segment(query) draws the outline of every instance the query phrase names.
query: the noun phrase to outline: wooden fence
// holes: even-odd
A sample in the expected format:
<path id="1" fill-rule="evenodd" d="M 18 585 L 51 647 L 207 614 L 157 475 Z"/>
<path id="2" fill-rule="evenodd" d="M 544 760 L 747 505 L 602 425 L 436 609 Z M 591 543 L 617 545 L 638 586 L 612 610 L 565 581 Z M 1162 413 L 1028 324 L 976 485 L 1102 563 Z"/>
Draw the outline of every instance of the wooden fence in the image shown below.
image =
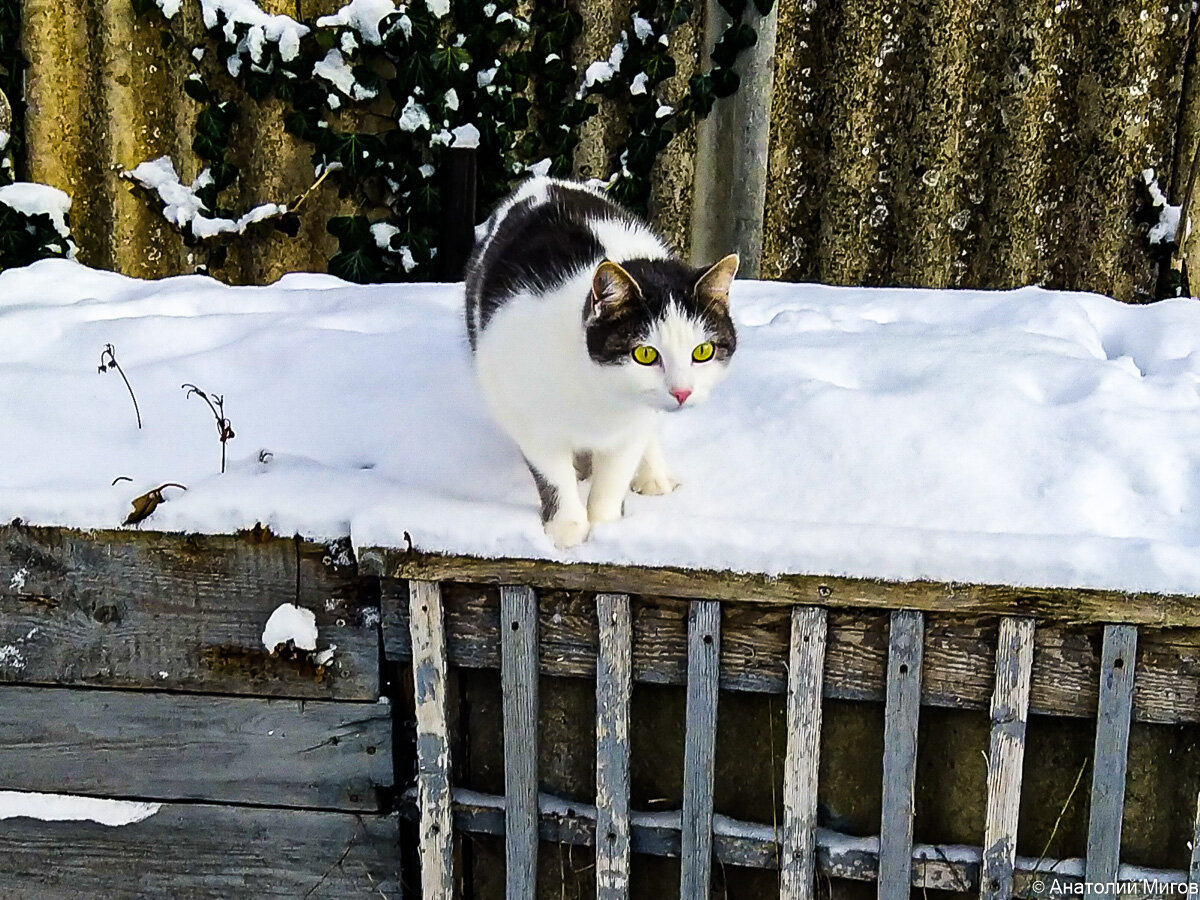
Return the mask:
<path id="1" fill-rule="evenodd" d="M 1148 736 L 1130 723 L 1200 723 L 1200 599 L 1105 592 L 762 576 L 441 557 L 367 548 L 356 565 L 344 545 L 324 546 L 257 533 L 210 537 L 32 528 L 0 526 L 0 791 L 41 792 L 154 802 L 157 812 L 129 825 L 0 817 L 0 890 L 13 897 L 560 897 L 567 888 L 542 867 L 549 846 L 590 847 L 587 897 L 635 897 L 638 859 L 678 857 L 677 888 L 656 883 L 657 895 L 706 898 L 724 866 L 762 871 L 772 887 L 730 896 L 813 897 L 841 879 L 876 883 L 880 898 L 904 898 L 914 888 L 1042 899 L 1109 883 L 1134 896 L 1182 891 L 1200 882 L 1200 851 L 1174 846 L 1166 868 L 1132 867 L 1121 829 L 1136 830 L 1154 793 L 1127 764 Z M 990 712 L 985 818 L 973 844 L 938 844 L 913 827 L 919 789 L 920 719 L 936 707 Z M 1078 730 L 1092 757 L 1085 840 L 1077 858 L 1044 858 L 1025 849 L 1026 726 L 1032 715 L 1095 724 Z M 718 721 L 748 695 L 786 695 L 781 816 L 750 820 L 718 812 Z M 869 768 L 860 748 L 822 745 L 831 702 L 882 702 L 882 800 L 874 833 L 850 835 L 819 819 L 818 796 L 829 797 L 821 760 L 833 751 Z M 686 693 L 680 803 L 665 810 L 634 804 L 635 686 L 676 685 Z M 594 788 L 583 798 L 552 794 L 540 749 L 560 740 L 538 716 L 555 680 L 595 685 L 594 722 L 577 717 L 568 728 L 594 737 Z M 464 674 L 498 672 L 503 788 L 492 792 L 459 777 Z M 270 612 L 285 601 L 315 611 L 321 654 L 266 652 L 261 633 Z M 464 881 L 464 841 L 492 840 L 503 840 L 502 886 Z M 1182 755 L 1171 762 L 1191 793 L 1191 810 L 1170 827 L 1200 847 L 1192 820 L 1198 784 Z M 749 730 L 736 738 L 747 751 L 768 736 Z M 406 846 L 419 864 L 400 872 Z M 1181 818 L 1165 801 L 1162 817 Z"/>
<path id="2" fill-rule="evenodd" d="M 1162 722 L 1196 721 L 1200 688 L 1191 653 L 1197 636 L 1160 627 L 1197 624 L 1200 606 L 1185 598 L 927 584 L 898 585 L 818 578 L 742 579 L 658 570 L 633 575 L 625 568 L 459 560 L 370 551 L 366 562 L 384 577 L 384 650 L 392 659 L 411 660 L 416 692 L 418 784 L 405 795 L 420 824 L 423 897 L 451 897 L 455 888 L 455 832 L 504 835 L 508 898 L 534 897 L 539 840 L 594 847 L 596 898 L 628 898 L 632 853 L 681 857 L 679 897 L 708 898 L 712 863 L 778 869 L 780 898 L 813 898 L 818 876 L 875 881 L 882 900 L 908 898 L 911 887 L 977 893 L 986 900 L 1081 893 L 1142 895 L 1184 890 L 1200 878 L 1200 833 L 1188 869 L 1151 871 L 1121 865 L 1120 852 L 1131 718 Z M 1016 854 L 1026 725 L 1031 710 L 1055 715 L 1094 716 L 1096 725 L 1085 859 L 1018 858 Z M 986 824 L 977 846 L 942 847 L 913 843 L 918 722 L 922 704 L 990 708 Z M 714 753 L 719 689 L 786 692 L 788 726 L 781 823 L 737 821 L 714 814 Z M 881 685 L 885 700 L 882 814 L 877 837 L 851 837 L 817 827 L 818 770 L 823 697 L 872 697 Z M 595 678 L 595 803 L 582 805 L 539 793 L 537 715 L 539 661 L 542 674 Z M 630 696 L 634 680 L 686 683 L 683 808 L 672 813 L 633 811 L 630 807 Z M 452 785 L 447 679 L 450 666 L 500 668 L 503 689 L 504 794 L 488 796 Z M 635 616 L 628 592 L 596 593 L 594 612 L 541 609 L 533 586 L 507 584 L 516 575 L 547 588 L 659 591 L 666 581 L 689 600 L 685 641 L 649 616 Z M 791 619 L 785 654 L 742 632 L 722 646 L 722 607 L 750 599 L 787 608 Z M 864 619 L 845 616 L 850 607 L 877 609 L 866 617 L 887 617 L 886 675 L 853 635 Z M 1001 613 L 993 632 L 960 622 L 926 634 L 926 611 Z M 1099 660 L 1071 645 L 1071 635 L 1095 620 L 1102 623 Z M 480 596 L 479 583 L 499 583 L 499 611 Z M 451 609 L 443 601 L 443 582 L 460 588 Z"/>

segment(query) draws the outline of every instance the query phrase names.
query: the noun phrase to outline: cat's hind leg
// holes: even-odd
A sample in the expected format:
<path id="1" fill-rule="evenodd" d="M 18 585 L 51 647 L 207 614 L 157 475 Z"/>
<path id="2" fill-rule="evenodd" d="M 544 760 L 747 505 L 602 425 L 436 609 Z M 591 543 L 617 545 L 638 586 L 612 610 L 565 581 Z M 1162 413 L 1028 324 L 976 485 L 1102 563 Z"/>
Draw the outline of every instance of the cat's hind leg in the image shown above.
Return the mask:
<path id="1" fill-rule="evenodd" d="M 587 510 L 580 499 L 573 457 L 569 450 L 561 453 L 551 453 L 526 454 L 526 461 L 538 490 L 541 509 L 541 519 L 546 533 L 558 549 L 566 549 L 580 544 L 587 538 L 589 527 Z"/>
<path id="2" fill-rule="evenodd" d="M 651 496 L 669 494 L 679 486 L 679 482 L 668 474 L 658 435 L 654 434 L 649 440 L 632 480 L 631 489 L 638 494 Z"/>

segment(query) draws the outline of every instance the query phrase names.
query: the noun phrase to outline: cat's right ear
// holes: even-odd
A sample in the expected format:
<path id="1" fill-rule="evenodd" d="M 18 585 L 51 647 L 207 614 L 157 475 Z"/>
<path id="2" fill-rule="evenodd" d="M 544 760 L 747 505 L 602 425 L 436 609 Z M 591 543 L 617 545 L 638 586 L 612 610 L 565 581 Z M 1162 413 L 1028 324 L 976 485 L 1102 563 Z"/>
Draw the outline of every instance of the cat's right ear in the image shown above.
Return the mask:
<path id="1" fill-rule="evenodd" d="M 640 295 L 640 288 L 630 274 L 616 262 L 605 260 L 597 268 L 594 274 L 586 314 L 589 319 L 615 309 L 628 300 Z"/>

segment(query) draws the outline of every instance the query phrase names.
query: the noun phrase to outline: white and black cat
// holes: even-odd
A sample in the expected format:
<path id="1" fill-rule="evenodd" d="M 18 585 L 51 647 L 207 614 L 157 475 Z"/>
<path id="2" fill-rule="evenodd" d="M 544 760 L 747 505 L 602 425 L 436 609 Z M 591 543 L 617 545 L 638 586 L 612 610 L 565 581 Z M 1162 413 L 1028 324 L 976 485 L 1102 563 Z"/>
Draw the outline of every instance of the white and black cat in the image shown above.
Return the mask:
<path id="1" fill-rule="evenodd" d="M 658 436 L 661 414 L 702 403 L 725 374 L 737 343 L 729 310 L 729 290 L 739 262 L 735 254 L 699 271 L 681 261 L 641 219 L 581 183 L 535 177 L 508 197 L 481 228 L 466 277 L 466 320 L 480 383 L 491 414 L 521 449 L 538 489 L 545 532 L 561 550 L 586 540 L 591 525 L 620 518 L 627 493 L 666 494 L 679 485 L 666 470 Z M 586 506 L 581 499 L 578 479 L 589 477 L 591 481 Z"/>

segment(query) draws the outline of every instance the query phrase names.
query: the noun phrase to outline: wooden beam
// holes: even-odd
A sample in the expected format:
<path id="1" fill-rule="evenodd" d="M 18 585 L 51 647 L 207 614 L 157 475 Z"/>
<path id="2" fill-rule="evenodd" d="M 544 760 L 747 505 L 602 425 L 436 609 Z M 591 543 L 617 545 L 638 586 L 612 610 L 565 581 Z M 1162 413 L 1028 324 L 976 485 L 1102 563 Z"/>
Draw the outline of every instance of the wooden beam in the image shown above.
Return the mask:
<path id="1" fill-rule="evenodd" d="M 755 29 L 757 42 L 740 53 L 734 68 L 741 80 L 738 92 L 717 101 L 709 115 L 698 122 L 691 246 L 691 260 L 695 265 L 710 265 L 731 252 L 740 253 L 742 277 L 759 278 L 763 239 L 768 145 L 770 132 L 778 9 L 777 3 L 765 17 L 750 3 L 741 18 Z M 718 0 L 707 0 L 706 57 L 732 20 Z"/>
<path id="2" fill-rule="evenodd" d="M 999 618 L 933 613 L 926 616 L 922 704 L 963 709 L 988 710 L 993 690 Z M 1042 622 L 1036 630 L 1029 710 L 1036 714 L 1096 717 L 1099 689 L 1101 625 Z M 791 608 L 777 604 L 725 603 L 723 609 L 720 685 L 723 690 L 786 693 Z M 1200 629 L 1147 629 L 1139 638 L 1133 719 L 1161 723 L 1200 721 L 1200 670 L 1193 662 L 1200 654 Z M 823 691 L 827 698 L 883 702 L 888 641 L 887 614 L 872 610 L 829 609 L 828 640 Z M 542 592 L 539 627 L 541 672 L 548 675 L 595 679 L 597 627 L 592 593 L 548 589 Z M 636 683 L 686 684 L 688 601 L 654 596 L 634 596 L 633 672 Z M 448 650 L 453 664 L 470 668 L 499 668 L 499 603 L 497 590 L 485 584 L 444 583 Z M 384 649 L 390 659 L 408 660 L 407 589 L 402 581 L 382 580 Z"/>
<path id="3" fill-rule="evenodd" d="M 996 666 L 996 679 L 991 708 L 991 735 L 988 762 L 987 788 L 988 794 L 983 851 L 983 868 L 980 890 L 981 900 L 1008 900 L 1012 896 L 1018 821 L 1035 633 L 1035 620 L 1011 617 L 1001 620 Z"/>
<path id="4" fill-rule="evenodd" d="M 915 611 L 902 610 L 891 613 L 884 742 L 881 835 L 880 841 L 878 893 L 880 900 L 907 900 L 911 883 L 914 801 L 924 622 L 923 614 Z"/>
<path id="5" fill-rule="evenodd" d="M 60 792 L 110 797 L 131 796 L 161 800 L 196 800 L 348 810 L 378 810 L 377 788 L 392 786 L 391 708 L 377 703 L 284 700 L 140 692 L 39 688 L 0 685 L 0 790 Z"/>
<path id="6" fill-rule="evenodd" d="M 523 559 L 487 559 L 378 548 L 362 548 L 359 563 L 370 573 L 391 578 L 414 578 L 496 584 L 520 583 L 547 589 L 582 590 L 742 602 L 820 605 L 830 608 L 908 609 L 964 615 L 1016 615 L 1074 623 L 1111 622 L 1171 627 L 1200 627 L 1200 598 L 1193 596 L 1065 588 L 1040 588 L 920 581 L 902 582 L 795 574 L 767 575 L 662 567 L 645 567 Z"/>
<path id="7" fill-rule="evenodd" d="M 624 900 L 628 897 L 630 870 L 629 776 L 630 760 L 630 707 L 632 688 L 632 627 L 629 595 L 600 594 L 596 598 L 599 638 L 596 689 L 596 745 L 597 763 L 596 780 L 597 816 L 596 831 L 600 838 L 596 845 L 596 900 Z"/>
<path id="8" fill-rule="evenodd" d="M 1200 892 L 1200 797 L 1197 799 L 1197 809 L 1194 821 L 1190 863 L 1188 875 L 1189 885 L 1197 885 L 1192 893 Z"/>
<path id="9" fill-rule="evenodd" d="M 980 848 L 972 847 L 917 844 L 912 848 L 911 883 L 914 888 L 968 893 L 978 889 L 982 855 Z M 779 866 L 779 856 L 775 828 L 770 824 L 747 822 L 714 816 L 714 858 L 725 865 L 770 869 Z M 872 882 L 878 875 L 879 837 L 854 837 L 819 828 L 816 837 L 817 870 L 826 877 Z M 1038 859 L 1017 857 L 1013 896 L 1028 900 L 1044 900 L 1048 896 L 1075 896 L 1082 893 L 1083 876 L 1061 873 L 1082 871 L 1082 859 Z M 541 840 L 578 846 L 593 846 L 595 837 L 595 808 L 541 795 L 540 830 Z M 681 845 L 681 812 L 631 812 L 631 841 L 634 854 L 678 858 Z M 500 835 L 504 833 L 504 797 L 456 789 L 455 794 L 455 826 L 462 832 Z M 1163 884 L 1187 884 L 1188 872 L 1124 867 L 1119 871 L 1120 897 L 1163 897 Z M 402 801 L 402 814 L 412 817 L 415 813 L 411 791 Z"/>
<path id="10" fill-rule="evenodd" d="M 1129 625 L 1110 625 L 1105 628 L 1102 655 L 1099 708 L 1096 733 L 1088 833 L 1086 871 L 1087 897 L 1101 897 L 1110 893 L 1106 886 L 1117 880 L 1118 874 L 1128 746 L 1136 659 L 1137 628 Z"/>
<path id="11" fill-rule="evenodd" d="M 683 821 L 681 840 L 681 897 L 709 897 L 712 851 L 713 802 L 718 691 L 718 663 L 721 639 L 721 610 L 719 602 L 692 601 L 689 617 L 689 640 L 688 673 L 685 719 Z"/>
<path id="12" fill-rule="evenodd" d="M 68 897 L 186 897 L 198 900 L 250 900 L 268 895 L 287 897 L 401 897 L 397 817 L 208 804 L 169 803 L 141 822 L 112 827 L 89 821 L 45 821 L 27 818 L 0 819 L 0 884 L 8 885 L 8 895 L 40 900 Z"/>
<path id="13" fill-rule="evenodd" d="M 81 531 L 0 525 L 0 645 L 12 648 L 0 666 L 0 682 L 186 691 L 212 693 L 375 701 L 379 694 L 378 601 L 369 584 L 360 578 L 347 542 L 332 547 L 258 532 L 209 536 L 132 531 Z M 272 612 L 285 602 L 313 611 L 318 629 L 318 651 L 337 645 L 332 661 L 321 665 L 311 653 L 273 655 L 262 643 L 263 629 Z"/>
<path id="14" fill-rule="evenodd" d="M 822 688 L 827 630 L 826 610 L 818 607 L 795 607 L 792 612 L 792 632 L 789 658 L 788 729 L 783 782 L 784 815 L 780 870 L 780 900 L 813 900 L 815 880 L 815 838 L 817 822 L 818 778 L 822 715 Z"/>
<path id="15" fill-rule="evenodd" d="M 435 583 L 415 581 L 409 584 L 409 602 L 415 700 L 418 805 L 420 811 L 419 828 L 419 849 L 421 864 L 421 887 L 423 900 L 445 900 L 451 896 L 453 877 L 453 826 L 451 802 L 451 767 L 448 716 L 447 673 L 443 609 L 440 586 Z"/>
<path id="16" fill-rule="evenodd" d="M 500 588 L 504 751 L 506 806 L 506 897 L 510 900 L 531 900 L 535 897 L 538 848 L 538 679 L 537 598 L 532 589 L 522 586 L 504 586 Z"/>

